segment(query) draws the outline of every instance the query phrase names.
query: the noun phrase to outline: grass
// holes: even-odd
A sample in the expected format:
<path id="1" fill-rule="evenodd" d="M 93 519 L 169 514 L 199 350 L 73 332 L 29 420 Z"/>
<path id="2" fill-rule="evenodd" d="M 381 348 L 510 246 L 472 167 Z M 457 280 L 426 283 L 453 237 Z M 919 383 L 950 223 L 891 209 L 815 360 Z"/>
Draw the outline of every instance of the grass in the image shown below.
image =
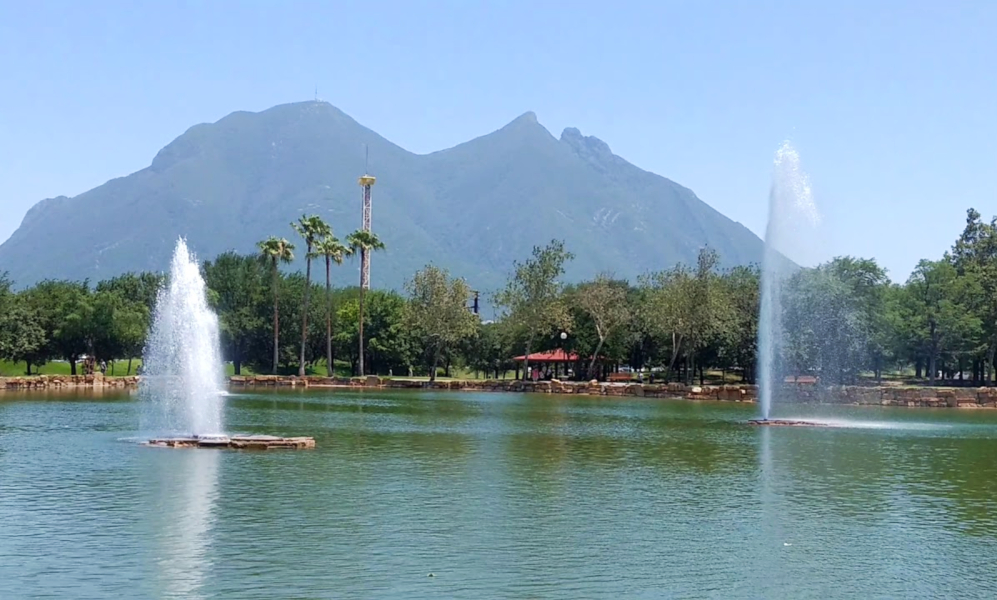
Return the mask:
<path id="1" fill-rule="evenodd" d="M 32 375 L 71 375 L 71 368 L 69 362 L 59 361 L 53 361 L 42 366 L 32 365 Z M 19 362 L 0 361 L 0 377 L 17 377 L 26 375 L 26 365 L 23 361 Z M 106 376 L 124 376 L 128 374 L 128 360 L 118 360 L 108 364 Z M 136 370 L 142 363 L 141 359 L 132 360 L 131 375 L 136 374 Z M 234 374 L 234 366 L 230 363 L 225 363 L 225 376 L 230 376 Z M 253 370 L 243 365 L 242 371 L 243 375 L 254 375 Z M 77 374 L 82 374 L 82 363 L 77 363 Z M 325 374 L 323 368 L 320 374 Z"/>
<path id="2" fill-rule="evenodd" d="M 53 361 L 41 366 L 32 365 L 32 375 L 38 374 L 45 375 L 71 375 L 71 368 L 69 362 Z M 0 361 L 0 376 L 11 377 L 26 375 L 26 362 L 18 362 Z M 123 376 L 127 374 L 128 364 L 127 360 L 114 361 L 113 372 L 115 376 Z M 132 363 L 132 373 L 134 376 L 136 368 L 141 364 L 141 359 L 134 359 Z M 77 373 L 82 375 L 82 363 L 77 363 Z M 112 372 L 112 364 L 109 362 L 106 374 L 110 376 Z"/>

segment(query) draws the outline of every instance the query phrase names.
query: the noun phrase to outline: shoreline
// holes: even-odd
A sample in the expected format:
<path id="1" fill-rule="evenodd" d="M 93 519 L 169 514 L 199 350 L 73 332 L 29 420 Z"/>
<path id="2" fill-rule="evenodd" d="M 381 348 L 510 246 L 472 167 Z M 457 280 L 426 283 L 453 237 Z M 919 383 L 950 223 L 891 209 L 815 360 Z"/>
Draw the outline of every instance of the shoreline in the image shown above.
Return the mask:
<path id="1" fill-rule="evenodd" d="M 137 387 L 140 379 L 138 375 L 124 376 L 107 376 L 97 373 L 92 375 L 39 375 L 8 377 L 0 377 L 0 395 L 5 391 L 19 392 L 24 391 L 47 391 L 100 389 L 129 389 Z"/>
<path id="2" fill-rule="evenodd" d="M 681 383 L 656 384 L 543 381 L 537 382 L 513 380 L 451 380 L 434 382 L 369 376 L 362 378 L 274 376 L 233 376 L 229 378 L 230 388 L 291 387 L 362 390 L 368 389 L 456 391 L 508 393 L 527 393 L 622 397 L 642 397 L 696 401 L 756 403 L 759 386 L 750 384 L 687 386 Z M 928 408 L 997 409 L 997 388 L 944 387 L 838 386 L 820 387 L 809 384 L 786 383 L 780 390 L 805 402 L 836 404 Z"/>
<path id="3" fill-rule="evenodd" d="M 689 386 L 680 383 L 656 384 L 547 381 L 491 380 L 451 380 L 434 382 L 373 376 L 347 378 L 306 376 L 228 376 L 229 389 L 298 388 L 360 390 L 416 390 L 551 394 L 614 397 L 639 397 L 701 401 L 753 403 L 757 402 L 758 386 L 746 384 Z M 811 384 L 786 383 L 782 387 L 781 393 L 790 394 L 804 402 L 835 404 L 929 408 L 997 409 L 997 388 L 898 386 L 840 386 L 818 387 Z M 7 391 L 14 392 L 92 390 L 124 390 L 137 389 L 141 376 L 107 377 L 96 375 L 46 375 L 11 377 L 0 377 L 0 395 Z"/>

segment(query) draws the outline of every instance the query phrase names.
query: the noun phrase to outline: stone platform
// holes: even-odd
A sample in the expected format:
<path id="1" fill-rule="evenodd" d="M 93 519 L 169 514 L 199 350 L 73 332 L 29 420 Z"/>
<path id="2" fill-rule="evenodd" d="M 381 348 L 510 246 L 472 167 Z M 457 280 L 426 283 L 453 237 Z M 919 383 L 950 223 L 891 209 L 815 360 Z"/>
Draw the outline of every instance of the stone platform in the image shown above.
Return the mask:
<path id="1" fill-rule="evenodd" d="M 315 439 L 310 437 L 292 437 L 288 438 L 263 435 L 238 435 L 230 437 L 226 436 L 184 437 L 156 439 L 149 440 L 146 445 L 159 447 L 182 448 L 220 448 L 254 450 L 285 449 L 310 449 L 315 447 Z"/>
<path id="2" fill-rule="evenodd" d="M 829 425 L 822 423 L 809 421 L 797 420 L 771 419 L 752 419 L 747 422 L 752 425 L 765 426 L 788 426 L 811 427 L 824 427 Z"/>

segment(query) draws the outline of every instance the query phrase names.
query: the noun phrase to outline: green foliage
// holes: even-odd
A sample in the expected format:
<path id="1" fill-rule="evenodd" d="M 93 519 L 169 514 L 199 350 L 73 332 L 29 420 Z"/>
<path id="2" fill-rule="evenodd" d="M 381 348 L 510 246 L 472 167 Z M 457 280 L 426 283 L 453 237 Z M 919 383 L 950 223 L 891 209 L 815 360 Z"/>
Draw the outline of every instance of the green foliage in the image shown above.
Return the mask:
<path id="1" fill-rule="evenodd" d="M 294 257 L 294 245 L 285 239 L 271 236 L 257 244 L 258 253 L 257 258 L 264 264 L 268 266 L 271 272 L 271 291 L 273 299 L 273 315 L 272 372 L 276 374 L 280 361 L 280 346 L 279 342 L 280 328 L 279 294 L 280 286 L 280 265 L 290 263 Z"/>
<path id="2" fill-rule="evenodd" d="M 212 305 L 219 315 L 219 324 L 222 335 L 222 345 L 226 355 L 234 364 L 236 374 L 240 374 L 242 365 L 256 337 L 267 323 L 264 306 L 266 301 L 267 281 L 267 267 L 254 257 L 228 252 L 220 255 L 213 261 L 206 261 L 202 267 L 206 284 L 211 293 Z"/>
<path id="3" fill-rule="evenodd" d="M 302 316 L 299 365 L 299 376 L 305 376 L 306 362 L 306 353 L 308 338 L 308 315 L 311 275 L 311 262 L 315 255 L 313 250 L 316 244 L 325 238 L 332 235 L 331 227 L 318 216 L 303 216 L 296 222 L 291 224 L 292 228 L 303 238 L 306 246 L 306 270 Z"/>
<path id="4" fill-rule="evenodd" d="M 375 233 L 363 230 L 357 230 L 348 235 L 347 242 L 353 253 L 359 253 L 362 261 L 369 259 L 369 254 L 375 251 L 384 250 L 385 246 Z M 361 285 L 359 297 L 358 312 L 357 320 L 358 324 L 358 374 L 362 376 L 366 374 L 365 365 L 366 356 L 364 330 L 366 321 L 365 312 L 365 299 L 366 289 Z"/>
<path id="5" fill-rule="evenodd" d="M 405 324 L 413 336 L 420 340 L 425 355 L 429 357 L 430 380 L 435 382 L 439 361 L 442 353 L 475 334 L 479 320 L 468 308 L 467 304 L 472 292 L 464 280 L 450 277 L 447 271 L 428 265 L 405 284 L 409 297 L 405 313 Z"/>
<path id="6" fill-rule="evenodd" d="M 471 293 L 464 281 L 433 265 L 416 272 L 406 286 L 407 298 L 390 291 L 332 287 L 331 267 L 352 254 L 383 249 L 384 244 L 371 232 L 355 232 L 343 243 L 321 228 L 305 241 L 310 258 L 325 260 L 326 282 L 312 283 L 308 273 L 284 273 L 279 266 L 292 261 L 294 246 L 275 236 L 260 243 L 256 256 L 225 252 L 202 266 L 210 301 L 220 320 L 223 351 L 234 371 L 312 373 L 323 363 L 331 374 L 338 361 L 353 373 L 402 374 L 455 366 L 499 377 L 518 366 L 510 359 L 517 354 L 563 348 L 585 358 L 573 367 L 576 377 L 601 377 L 618 366 L 652 367 L 658 379 L 704 380 L 706 369 L 740 373 L 743 380 L 753 381 L 756 364 L 760 274 L 754 266 L 723 270 L 717 252 L 702 248 L 694 265 L 679 265 L 643 276 L 637 286 L 605 275 L 568 287 L 561 282 L 572 255 L 559 240 L 538 248 L 524 261 L 513 261 L 515 271 L 495 300 L 503 312 L 499 322 L 483 324 L 466 308 Z M 847 383 L 909 367 L 929 380 L 967 378 L 979 383 L 993 378 L 997 338 L 997 221 L 984 222 L 975 210 L 968 211 L 966 227 L 949 252 L 939 260 L 922 260 L 905 284 L 893 284 L 874 260 L 844 256 L 796 273 L 788 280 L 782 302 L 784 325 L 779 361 L 787 374 L 813 374 L 826 383 Z M 32 373 L 52 360 L 75 373 L 77 361 L 86 354 L 110 362 L 140 358 L 162 276 L 146 273 L 120 275 L 91 287 L 88 282 L 44 281 L 17 293 L 8 277 L 0 275 L 0 360 L 16 362 Z M 285 320 L 303 325 L 300 331 L 278 327 Z M 303 232 L 315 224 L 305 219 L 297 225 Z M 324 302 L 306 302 L 318 293 Z"/>
<path id="7" fill-rule="evenodd" d="M 514 354 L 513 340 L 510 334 L 510 328 L 503 323 L 489 323 L 478 325 L 474 335 L 467 340 L 462 348 L 462 353 L 466 359 L 467 366 L 471 369 L 497 378 L 508 370 L 514 369 L 515 365 L 511 358 Z"/>
<path id="8" fill-rule="evenodd" d="M 47 341 L 46 333 L 38 321 L 37 316 L 23 295 L 15 294 L 12 290 L 12 284 L 5 274 L 0 274 L 0 359 L 15 361 L 26 361 L 29 370 L 33 360 L 38 361 L 38 356 Z"/>
<path id="9" fill-rule="evenodd" d="M 506 311 L 505 318 L 516 335 L 524 340 L 525 356 L 529 355 L 537 338 L 558 329 L 568 330 L 571 326 L 571 316 L 562 296 L 562 283 L 559 279 L 564 275 L 565 264 L 573 258 L 561 241 L 554 240 L 545 247 L 534 246 L 531 259 L 514 263 L 514 275 L 495 299 L 497 305 Z M 529 369 L 527 360 L 523 370 Z"/>
<path id="10" fill-rule="evenodd" d="M 331 267 L 333 263 L 340 266 L 346 258 L 352 255 L 353 250 L 342 243 L 339 239 L 332 235 L 331 230 L 323 238 L 317 241 L 311 254 L 315 258 L 322 258 L 325 262 L 325 283 L 326 287 L 325 310 L 326 338 L 326 353 L 327 375 L 333 376 L 335 367 L 334 350 L 332 341 L 333 337 L 333 325 L 335 309 L 333 304 Z"/>
<path id="11" fill-rule="evenodd" d="M 366 368 L 368 373 L 407 373 L 413 362 L 413 346 L 410 334 L 404 324 L 406 300 L 397 293 L 379 290 L 368 290 L 365 295 L 366 300 L 365 323 L 366 343 L 364 347 Z M 360 374 L 359 365 L 359 317 L 360 305 L 358 288 L 348 292 L 348 298 L 338 302 L 336 338 L 338 352 L 347 357 L 355 373 Z"/>
<path id="12" fill-rule="evenodd" d="M 641 313 L 649 320 L 653 334 L 665 338 L 665 343 L 671 350 L 666 373 L 670 373 L 675 366 L 678 358 L 684 355 L 690 364 L 687 370 L 687 379 L 691 379 L 695 364 L 696 355 L 710 345 L 719 343 L 723 333 L 736 324 L 736 313 L 718 269 L 719 258 L 716 252 L 708 248 L 700 250 L 695 270 L 679 265 L 667 271 L 656 273 L 644 278 L 646 305 Z"/>
<path id="13" fill-rule="evenodd" d="M 902 310 L 909 329 L 910 340 L 920 353 L 927 358 L 929 382 L 934 384 L 938 368 L 938 363 L 944 354 L 977 349 L 983 329 L 981 317 L 969 309 L 983 291 L 975 271 L 968 271 L 961 277 L 951 260 L 943 259 L 938 261 L 922 260 L 908 280 Z"/>
<path id="14" fill-rule="evenodd" d="M 567 302 L 569 306 L 577 307 L 578 316 L 573 319 L 576 325 L 576 330 L 581 330 L 580 321 L 587 321 L 588 329 L 596 334 L 595 346 L 587 345 L 591 350 L 586 376 L 590 378 L 595 375 L 595 366 L 608 339 L 628 325 L 632 312 L 627 300 L 629 286 L 623 281 L 614 281 L 608 274 L 599 274 L 594 281 L 576 286 L 569 292 Z"/>
<path id="15" fill-rule="evenodd" d="M 881 370 L 888 343 L 886 332 L 887 323 L 885 297 L 888 281 L 885 271 L 872 260 L 840 257 L 811 270 L 801 270 L 789 281 L 784 306 L 785 349 L 790 370 L 796 374 L 812 372 L 822 377 L 825 381 L 841 383 L 854 382 L 863 369 Z"/>

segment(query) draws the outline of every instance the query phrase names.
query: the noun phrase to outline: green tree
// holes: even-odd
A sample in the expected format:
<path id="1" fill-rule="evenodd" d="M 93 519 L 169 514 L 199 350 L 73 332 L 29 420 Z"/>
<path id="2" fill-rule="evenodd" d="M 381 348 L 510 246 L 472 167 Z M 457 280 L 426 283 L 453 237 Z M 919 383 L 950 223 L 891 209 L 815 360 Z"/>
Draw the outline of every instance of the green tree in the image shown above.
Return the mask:
<path id="1" fill-rule="evenodd" d="M 95 288 L 95 292 L 115 292 L 126 301 L 144 305 L 150 316 L 154 311 L 159 290 L 166 284 L 166 276 L 156 273 L 144 272 L 142 273 L 128 273 L 99 282 Z"/>
<path id="2" fill-rule="evenodd" d="M 406 371 L 411 367 L 413 358 L 411 334 L 405 324 L 406 300 L 394 291 L 370 290 L 365 295 L 365 328 L 364 363 L 368 373 L 383 374 L 397 370 Z M 355 373 L 359 373 L 359 335 L 360 331 L 359 306 L 359 288 L 347 289 L 338 304 L 337 317 L 339 324 L 334 337 L 342 355 L 348 358 Z"/>
<path id="3" fill-rule="evenodd" d="M 285 239 L 272 236 L 268 239 L 258 243 L 258 258 L 271 269 L 272 278 L 273 308 L 273 359 L 272 372 L 277 373 L 279 359 L 279 299 L 280 279 L 279 264 L 292 262 L 294 257 L 293 252 L 295 246 Z"/>
<path id="4" fill-rule="evenodd" d="M 87 344 L 96 359 L 107 361 L 111 366 L 111 374 L 113 374 L 114 360 L 121 358 L 128 358 L 127 374 L 131 372 L 132 359 L 141 354 L 149 325 L 149 313 L 144 303 L 126 298 L 118 291 L 111 291 L 105 286 L 104 290 L 96 291 L 91 295 L 89 316 L 85 324 Z"/>
<path id="5" fill-rule="evenodd" d="M 980 213 L 971 208 L 967 211 L 966 226 L 954 246 L 952 252 L 952 261 L 960 276 L 971 276 L 978 282 L 982 293 L 973 299 L 970 309 L 980 317 L 983 336 L 985 377 L 988 386 L 993 384 L 994 362 L 997 351 L 997 217 L 992 218 L 990 222 L 983 222 Z"/>
<path id="6" fill-rule="evenodd" d="M 582 284 L 576 287 L 571 295 L 571 302 L 579 307 L 590 319 L 598 340 L 590 359 L 587 371 L 587 377 L 592 378 L 594 373 L 595 365 L 609 336 L 627 325 L 631 317 L 631 311 L 627 301 L 628 287 L 625 282 L 614 281 L 608 274 L 599 274 L 594 281 Z"/>
<path id="7" fill-rule="evenodd" d="M 981 319 L 966 308 L 981 292 L 981 287 L 975 277 L 969 274 L 960 277 L 951 260 L 947 257 L 938 261 L 921 260 L 908 281 L 904 298 L 904 317 L 911 326 L 913 339 L 928 359 L 929 384 L 935 384 L 940 360 L 945 352 L 956 349 L 979 336 L 982 330 Z"/>
<path id="8" fill-rule="evenodd" d="M 331 264 L 341 265 L 346 257 L 352 253 L 352 249 L 346 246 L 337 238 L 330 234 L 317 242 L 314 248 L 313 254 L 316 258 L 320 257 L 325 259 L 326 298 L 325 309 L 326 337 L 326 353 L 327 373 L 329 377 L 334 376 L 334 360 L 332 324 L 334 313 L 333 299 L 331 283 Z"/>
<path id="9" fill-rule="evenodd" d="M 89 283 L 86 281 L 80 282 L 45 280 L 22 293 L 27 304 L 36 316 L 38 324 L 45 330 L 46 344 L 36 355 L 34 363 L 39 365 L 50 359 L 61 358 L 70 363 L 71 374 L 77 374 L 77 362 L 82 355 L 92 351 L 89 345 L 91 310 Z"/>
<path id="10" fill-rule="evenodd" d="M 477 372 L 483 372 L 487 378 L 492 373 L 496 379 L 515 367 L 511 360 L 513 345 L 508 333 L 508 329 L 503 322 L 478 324 L 475 335 L 468 339 L 464 346 L 464 355 L 466 364 Z"/>
<path id="11" fill-rule="evenodd" d="M 31 374 L 32 362 L 46 343 L 46 334 L 36 315 L 23 295 L 15 294 L 12 290 L 12 284 L 5 274 L 0 274 L 0 358 L 16 362 L 25 360 L 27 375 Z"/>
<path id="12" fill-rule="evenodd" d="M 430 265 L 417 273 L 404 285 L 409 294 L 405 323 L 413 334 L 421 339 L 424 350 L 430 358 L 430 381 L 435 381 L 441 354 L 474 334 L 479 320 L 468 308 L 467 303 L 472 291 L 463 279 L 451 278 L 446 270 Z"/>
<path id="13" fill-rule="evenodd" d="M 650 275 L 643 280 L 648 302 L 642 313 L 650 319 L 657 334 L 670 340 L 671 353 L 665 376 L 669 378 L 678 358 L 684 354 L 687 363 L 686 378 L 690 383 L 696 367 L 696 354 L 720 336 L 733 322 L 733 310 L 717 269 L 719 257 L 713 249 L 705 248 L 700 250 L 695 271 L 679 265 L 667 271 Z"/>
<path id="14" fill-rule="evenodd" d="M 529 355 L 538 336 L 546 334 L 555 329 L 568 329 L 570 325 L 570 316 L 562 297 L 562 284 L 559 278 L 563 276 L 565 263 L 574 257 L 565 248 L 563 242 L 554 240 L 545 247 L 535 246 L 531 258 L 523 262 L 515 262 L 513 276 L 495 298 L 496 304 L 506 312 L 505 317 L 525 343 L 524 378 L 529 371 Z"/>
<path id="15" fill-rule="evenodd" d="M 871 369 L 880 378 L 890 344 L 889 322 L 886 301 L 889 282 L 885 271 L 872 260 L 845 256 L 836 258 L 813 269 L 802 269 L 790 279 L 784 304 L 785 310 L 785 351 L 796 372 L 815 372 L 826 380 L 843 384 L 855 381 L 862 370 Z"/>
<path id="16" fill-rule="evenodd" d="M 204 278 L 210 293 L 213 308 L 217 310 L 225 353 L 233 363 L 235 374 L 239 375 L 255 336 L 265 325 L 265 320 L 260 309 L 264 303 L 266 274 L 266 267 L 254 256 L 241 255 L 234 252 L 224 252 L 211 261 L 206 261 L 203 265 Z"/>
<path id="17" fill-rule="evenodd" d="M 722 277 L 723 292 L 731 309 L 731 323 L 720 332 L 718 355 L 722 363 L 741 368 L 743 381 L 753 381 L 757 355 L 758 320 L 760 307 L 760 274 L 756 266 L 738 266 L 724 273 Z"/>
<path id="18" fill-rule="evenodd" d="M 371 253 L 375 251 L 384 250 L 385 246 L 381 240 L 372 232 L 361 230 L 356 230 L 347 237 L 347 243 L 354 252 L 359 252 L 362 260 Z M 361 286 L 359 294 L 359 312 L 358 316 L 359 330 L 358 373 L 361 377 L 365 374 L 364 361 L 364 305 L 366 290 Z"/>
<path id="19" fill-rule="evenodd" d="M 305 377 L 305 368 L 308 322 L 309 294 L 311 281 L 311 261 L 314 256 L 313 250 L 316 243 L 332 233 L 330 226 L 318 216 L 303 216 L 296 222 L 291 224 L 292 228 L 303 238 L 306 248 L 306 271 L 302 315 L 301 339 L 298 376 Z"/>

